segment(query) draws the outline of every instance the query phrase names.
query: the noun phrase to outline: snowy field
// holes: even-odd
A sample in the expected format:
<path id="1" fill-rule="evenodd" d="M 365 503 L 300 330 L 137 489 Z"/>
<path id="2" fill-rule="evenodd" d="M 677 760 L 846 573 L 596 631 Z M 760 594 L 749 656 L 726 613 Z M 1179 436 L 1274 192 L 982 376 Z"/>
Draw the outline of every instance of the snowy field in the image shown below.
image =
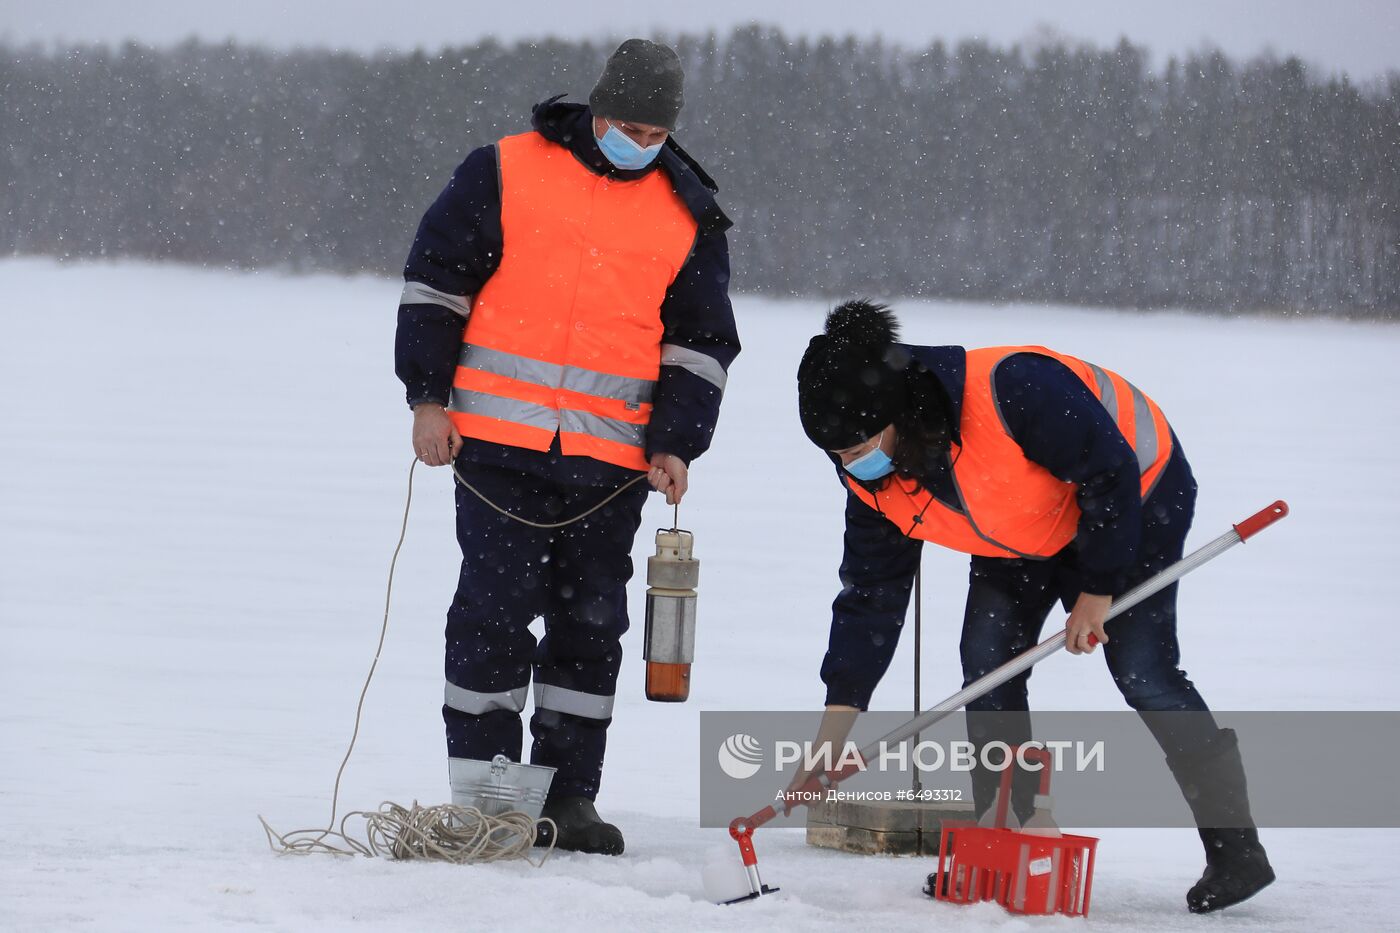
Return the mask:
<path id="1" fill-rule="evenodd" d="M 1246 930 L 1395 929 L 1400 831 L 1266 831 L 1279 882 L 1252 902 L 1208 919 L 1187 915 L 1182 897 L 1203 863 L 1190 831 L 1103 831 L 1091 919 L 1015 919 L 993 906 L 961 908 L 929 902 L 919 891 L 928 860 L 859 857 L 806 848 L 800 831 L 759 833 L 763 871 L 782 895 L 724 909 L 703 899 L 699 864 L 726 834 L 696 827 L 698 715 L 702 709 L 814 709 L 839 553 L 842 492 L 795 420 L 795 365 L 826 306 L 745 298 L 736 303 L 746 350 L 735 365 L 714 451 L 697 462 L 681 523 L 695 530 L 702 569 L 698 658 L 688 705 L 650 704 L 643 699 L 640 619 L 635 613 L 599 809 L 628 835 L 624 858 L 557 854 L 540 870 L 521 863 L 468 867 L 272 855 L 256 815 L 283 831 L 326 824 L 331 787 L 379 630 L 388 562 L 397 535 L 411 456 L 408 415 L 390 362 L 397 282 L 222 273 L 133 264 L 73 266 L 13 258 L 0 264 L 0 930 L 509 930 L 670 929 Z M 1278 497 L 1294 508 L 1289 520 L 1192 577 L 1181 592 L 1184 665 L 1215 709 L 1400 709 L 1393 531 L 1400 522 L 1400 327 L 1349 323 L 903 302 L 906 340 L 925 343 L 1042 343 L 1119 370 L 1156 398 L 1171 418 L 1202 484 L 1193 547 Z M 441 719 L 441 627 L 456 575 L 448 473 L 420 468 L 387 642 L 342 791 L 342 810 L 447 798 Z M 926 553 L 924 697 L 931 702 L 958 687 L 955 643 L 965 582 L 965 558 L 929 549 Z M 1036 671 L 1032 701 L 1045 709 L 1118 709 L 1121 704 L 1100 659 L 1057 656 Z M 899 710 L 909 702 L 912 639 L 906 639 L 874 706 Z M 636 547 L 640 559 L 670 512 L 653 496 Z"/>

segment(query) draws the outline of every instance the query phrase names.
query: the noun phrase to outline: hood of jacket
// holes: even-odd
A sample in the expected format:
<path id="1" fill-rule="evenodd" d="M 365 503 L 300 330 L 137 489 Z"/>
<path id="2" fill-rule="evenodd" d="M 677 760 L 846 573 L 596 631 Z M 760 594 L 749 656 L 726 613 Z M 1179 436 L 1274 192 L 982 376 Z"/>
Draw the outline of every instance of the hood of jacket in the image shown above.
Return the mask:
<path id="1" fill-rule="evenodd" d="M 532 109 L 532 128 L 546 139 L 565 147 L 584 165 L 596 174 L 627 180 L 639 179 L 659 167 L 668 173 L 675 189 L 703 232 L 719 233 L 733 225 L 719 206 L 715 196 L 717 185 L 698 163 L 669 135 L 655 162 L 641 169 L 622 170 L 613 165 L 602 152 L 593 133 L 593 114 L 586 104 L 562 102 L 560 95 L 535 105 Z"/>
<path id="2" fill-rule="evenodd" d="M 966 373 L 966 349 L 960 346 L 907 346 L 911 356 L 911 366 L 922 366 L 937 382 L 943 390 L 949 402 L 951 421 L 950 427 L 955 443 L 961 443 L 960 428 Z"/>

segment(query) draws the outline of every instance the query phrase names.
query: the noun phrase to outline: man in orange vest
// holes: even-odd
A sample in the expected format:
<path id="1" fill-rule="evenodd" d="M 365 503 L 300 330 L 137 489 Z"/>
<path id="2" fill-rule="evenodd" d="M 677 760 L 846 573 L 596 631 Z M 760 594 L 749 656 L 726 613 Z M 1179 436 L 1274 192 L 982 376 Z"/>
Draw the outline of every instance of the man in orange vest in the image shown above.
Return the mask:
<path id="1" fill-rule="evenodd" d="M 457 534 L 463 557 L 457 591 L 447 616 L 444 717 L 451 765 L 465 775 L 501 754 L 520 762 L 523 742 L 521 714 L 533 674 L 532 763 L 557 769 L 543 813 L 555 822 L 557 847 L 620 855 L 624 838 L 595 809 L 627 618 L 624 589 L 633 571 L 630 554 L 648 484 L 675 504 L 687 492 L 689 463 L 709 446 L 730 364 L 740 349 L 728 292 L 727 219 L 714 200 L 715 182 L 671 137 L 683 102 L 683 73 L 675 52 L 661 44 L 630 38 L 609 58 L 587 106 L 550 99 L 533 109 L 532 130 L 472 151 L 422 220 L 406 266 L 396 342 L 396 368 L 414 413 L 413 446 L 428 466 L 451 464 L 456 475 Z M 528 625 L 544 618 L 544 637 L 537 642 Z"/>
<path id="2" fill-rule="evenodd" d="M 842 742 L 857 711 L 865 709 L 894 653 L 924 540 L 973 555 L 961 643 L 964 687 L 1037 643 L 1042 625 L 1056 600 L 1069 609 L 1067 648 L 1089 654 L 1100 641 L 1117 687 L 1153 733 L 1196 818 L 1208 865 L 1186 897 L 1191 912 L 1210 912 L 1251 897 L 1275 878 L 1250 815 L 1244 771 L 1234 731 L 1220 728 L 1178 662 L 1175 584 L 1116 617 L 1109 632 L 1104 623 L 1111 599 L 1180 559 L 1195 505 L 1196 483 L 1177 439 L 1157 403 L 1115 372 L 1043 347 L 923 347 L 898 344 L 895 317 L 881 305 L 855 300 L 838 307 L 810 343 L 798 370 L 800 416 L 806 434 L 831 457 L 847 493 L 845 547 L 823 675 L 828 712 L 819 741 Z M 996 713 L 969 721 L 970 739 L 1018 744 L 1031 739 L 1026 672 L 967 705 L 969 712 Z M 979 813 L 990 805 L 998 775 L 975 769 L 972 788 Z M 1030 782 L 1019 782 L 1012 801 L 1022 821 L 1030 815 Z"/>

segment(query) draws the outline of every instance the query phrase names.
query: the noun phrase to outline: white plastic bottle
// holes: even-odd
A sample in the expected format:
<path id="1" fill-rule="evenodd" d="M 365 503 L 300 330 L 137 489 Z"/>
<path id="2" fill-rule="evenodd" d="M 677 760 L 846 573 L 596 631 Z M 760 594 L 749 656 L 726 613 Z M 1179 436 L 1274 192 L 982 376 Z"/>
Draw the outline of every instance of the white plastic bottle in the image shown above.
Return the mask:
<path id="1" fill-rule="evenodd" d="M 1049 795 L 1037 794 L 1034 799 L 1034 812 L 1021 829 L 1022 833 L 1050 837 L 1061 837 L 1063 834 L 1053 818 L 1052 812 L 1053 800 Z"/>
<path id="2" fill-rule="evenodd" d="M 994 802 L 978 821 L 978 826 L 984 828 L 996 828 L 996 817 L 999 804 Z M 1013 807 L 1008 804 L 1007 808 L 1005 829 L 1015 831 L 1020 829 L 1020 823 Z"/>

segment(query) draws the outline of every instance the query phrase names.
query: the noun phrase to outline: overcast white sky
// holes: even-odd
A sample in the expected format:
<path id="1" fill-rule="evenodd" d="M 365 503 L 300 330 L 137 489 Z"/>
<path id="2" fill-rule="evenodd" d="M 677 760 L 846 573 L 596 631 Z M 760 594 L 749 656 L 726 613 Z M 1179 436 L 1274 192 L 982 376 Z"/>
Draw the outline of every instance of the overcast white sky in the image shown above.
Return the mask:
<path id="1" fill-rule="evenodd" d="M 0 36 L 11 41 L 118 41 L 129 38 L 162 45 L 190 37 L 266 42 L 282 47 L 305 45 L 359 50 L 423 47 L 469 42 L 488 34 L 509 40 L 544 36 L 597 37 L 719 30 L 754 21 L 776 24 L 793 33 L 879 34 L 903 45 L 919 46 L 936 37 L 951 41 L 974 36 L 1002 43 L 1025 39 L 1046 24 L 1069 36 L 1108 45 L 1122 35 L 1151 48 L 1158 57 L 1211 43 L 1236 56 L 1250 56 L 1268 48 L 1280 54 L 1296 54 L 1323 71 L 1346 71 L 1360 80 L 1400 68 L 1400 0 L 1040 0 L 999 0 L 951 2 L 932 0 L 657 0 L 630 3 L 619 0 L 377 0 L 328 0 L 321 2 L 255 0 L 0 0 Z"/>

